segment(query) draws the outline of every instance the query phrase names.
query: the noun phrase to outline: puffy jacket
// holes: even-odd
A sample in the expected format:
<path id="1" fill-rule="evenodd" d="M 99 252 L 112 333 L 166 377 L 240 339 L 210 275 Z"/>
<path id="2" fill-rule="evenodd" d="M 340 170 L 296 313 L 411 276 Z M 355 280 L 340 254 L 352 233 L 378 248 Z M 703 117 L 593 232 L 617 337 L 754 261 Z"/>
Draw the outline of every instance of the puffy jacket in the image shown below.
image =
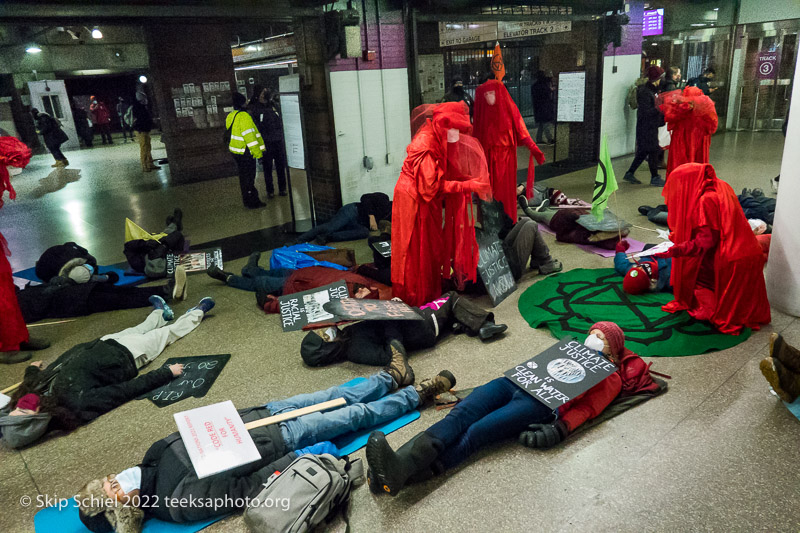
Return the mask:
<path id="1" fill-rule="evenodd" d="M 245 111 L 233 111 L 226 117 L 226 129 L 231 129 L 231 137 L 229 146 L 229 150 L 236 155 L 242 155 L 249 149 L 250 153 L 254 159 L 260 159 L 265 149 L 264 143 L 262 137 L 251 116 Z"/>
<path id="2" fill-rule="evenodd" d="M 62 245 L 53 246 L 49 248 L 44 252 L 36 263 L 35 268 L 36 275 L 42 282 L 47 283 L 54 277 L 58 276 L 60 271 L 66 263 L 75 258 L 82 258 L 96 270 L 98 265 L 96 259 L 84 248 L 73 242 L 68 242 Z"/>

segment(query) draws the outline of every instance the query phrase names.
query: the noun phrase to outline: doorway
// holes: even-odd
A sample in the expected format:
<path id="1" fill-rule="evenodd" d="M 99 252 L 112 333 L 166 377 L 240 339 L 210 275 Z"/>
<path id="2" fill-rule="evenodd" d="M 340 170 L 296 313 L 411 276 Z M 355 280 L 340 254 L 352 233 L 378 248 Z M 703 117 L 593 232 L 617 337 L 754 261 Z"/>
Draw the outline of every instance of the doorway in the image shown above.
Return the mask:
<path id="1" fill-rule="evenodd" d="M 69 138 L 60 148 L 64 149 L 72 149 L 80 147 L 77 132 L 73 118 L 65 85 L 63 80 L 47 80 L 43 81 L 28 82 L 31 102 L 31 107 L 36 108 L 59 121 L 62 128 Z"/>

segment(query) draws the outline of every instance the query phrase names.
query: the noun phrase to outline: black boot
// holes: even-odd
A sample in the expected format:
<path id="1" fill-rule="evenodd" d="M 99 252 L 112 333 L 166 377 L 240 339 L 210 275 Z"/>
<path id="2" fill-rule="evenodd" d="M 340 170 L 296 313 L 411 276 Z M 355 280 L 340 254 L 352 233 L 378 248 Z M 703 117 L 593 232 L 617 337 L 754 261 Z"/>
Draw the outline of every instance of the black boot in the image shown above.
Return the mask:
<path id="1" fill-rule="evenodd" d="M 494 318 L 493 313 L 488 312 L 465 297 L 456 296 L 452 304 L 452 311 L 453 317 L 464 329 L 471 336 L 479 335 L 481 329 L 486 322 L 493 322 Z"/>
<path id="2" fill-rule="evenodd" d="M 43 339 L 39 339 L 30 337 L 28 341 L 20 343 L 20 350 L 26 351 L 27 350 L 32 351 L 36 351 L 45 349 L 50 347 L 51 343 Z"/>
<path id="3" fill-rule="evenodd" d="M 419 434 L 396 452 L 391 448 L 382 432 L 377 431 L 370 434 L 366 449 L 367 462 L 369 467 L 367 477 L 370 488 L 373 493 L 387 493 L 394 496 L 401 490 L 410 479 L 420 480 L 433 471 L 431 467 L 436 461 L 443 448 L 443 444 L 425 432 Z"/>
<path id="4" fill-rule="evenodd" d="M 8 352 L 0 352 L 0 364 L 14 364 L 26 361 L 32 358 L 32 354 L 28 352 L 14 351 Z"/>
<path id="5" fill-rule="evenodd" d="M 234 274 L 226 272 L 221 269 L 216 265 L 213 265 L 206 270 L 206 271 L 209 276 L 213 278 L 223 282 L 223 283 L 227 283 L 227 278 Z"/>
<path id="6" fill-rule="evenodd" d="M 246 267 L 258 267 L 261 255 L 261 252 L 254 252 L 250 254 Z"/>
<path id="7" fill-rule="evenodd" d="M 492 320 L 487 320 L 480 328 L 478 334 L 481 340 L 485 341 L 507 330 L 507 325 L 503 324 L 495 324 Z"/>

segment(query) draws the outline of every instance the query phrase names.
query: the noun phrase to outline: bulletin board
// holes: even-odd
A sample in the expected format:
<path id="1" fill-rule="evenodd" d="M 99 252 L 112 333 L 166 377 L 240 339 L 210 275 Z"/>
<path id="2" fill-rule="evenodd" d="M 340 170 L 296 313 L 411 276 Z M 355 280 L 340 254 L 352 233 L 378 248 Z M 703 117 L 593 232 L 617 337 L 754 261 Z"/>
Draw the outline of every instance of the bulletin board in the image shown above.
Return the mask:
<path id="1" fill-rule="evenodd" d="M 179 129 L 198 129 L 224 127 L 226 114 L 232 110 L 231 81 L 219 81 L 217 82 L 191 82 L 183 83 L 181 87 L 171 87 L 171 95 Z"/>
<path id="2" fill-rule="evenodd" d="M 584 122 L 585 83 L 586 75 L 585 71 L 579 71 L 577 72 L 561 72 L 558 76 L 558 87 L 557 122 Z"/>

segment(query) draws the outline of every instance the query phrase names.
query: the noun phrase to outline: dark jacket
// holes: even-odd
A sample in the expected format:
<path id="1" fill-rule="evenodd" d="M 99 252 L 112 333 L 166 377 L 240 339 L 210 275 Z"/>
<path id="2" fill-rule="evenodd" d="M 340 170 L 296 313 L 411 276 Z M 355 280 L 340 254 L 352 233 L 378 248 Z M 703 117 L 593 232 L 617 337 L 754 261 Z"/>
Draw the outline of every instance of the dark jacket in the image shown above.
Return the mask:
<path id="1" fill-rule="evenodd" d="M 243 509 L 231 506 L 218 508 L 186 505 L 168 507 L 165 503 L 166 498 L 229 498 L 224 502 L 231 504 L 238 498 L 255 497 L 269 477 L 276 471 L 283 471 L 296 457 L 296 453 L 286 449 L 286 444 L 282 437 L 279 423 L 253 429 L 249 432 L 261 456 L 260 460 L 198 480 L 198 478 L 179 433 L 175 433 L 153 444 L 147 452 L 140 466 L 142 471 L 141 495 L 143 501 L 157 502 L 157 507 L 144 508 L 146 515 L 170 522 L 187 522 L 201 520 Z M 238 411 L 245 423 L 270 416 L 270 411 L 265 407 L 255 407 Z"/>
<path id="2" fill-rule="evenodd" d="M 537 123 L 542 122 L 554 122 L 556 118 L 554 95 L 551 84 L 551 78 L 547 78 L 536 81 L 531 87 L 531 94 L 534 113 L 534 117 Z"/>
<path id="3" fill-rule="evenodd" d="M 658 139 L 658 128 L 664 124 L 664 118 L 662 113 L 656 106 L 656 97 L 657 89 L 652 83 L 645 83 L 637 89 L 637 100 L 638 108 L 636 131 L 636 141 L 638 150 L 644 152 L 649 152 L 661 150 Z"/>
<path id="4" fill-rule="evenodd" d="M 44 252 L 36 263 L 35 268 L 35 275 L 43 282 L 49 282 L 53 277 L 58 276 L 61 268 L 71 260 L 78 258 L 86 259 L 87 263 L 97 269 L 97 261 L 86 249 L 73 242 L 68 242 L 64 244 L 51 247 Z"/>
<path id="5" fill-rule="evenodd" d="M 17 297 L 22 314 L 26 323 L 31 323 L 47 318 L 64 318 L 90 315 L 89 304 L 92 292 L 99 283 L 91 281 L 86 283 L 51 283 L 34 286 L 29 284 L 25 289 L 17 291 Z"/>
<path id="6" fill-rule="evenodd" d="M 256 100 L 248 104 L 247 111 L 253 119 L 265 143 L 274 143 L 282 141 L 283 137 L 283 129 L 281 116 L 276 107 L 270 103 L 262 103 Z"/>
<path id="7" fill-rule="evenodd" d="M 133 123 L 132 128 L 134 131 L 141 132 L 150 132 L 153 128 L 153 121 L 150 113 L 147 109 L 146 106 L 137 101 L 132 106 Z"/>
<path id="8" fill-rule="evenodd" d="M 665 79 L 662 83 L 659 88 L 659 93 L 664 93 L 680 89 L 680 83 L 674 81 L 670 79 Z"/>
<path id="9" fill-rule="evenodd" d="M 358 221 L 362 226 L 369 227 L 369 215 L 374 215 L 376 222 L 383 220 L 391 220 L 392 210 L 392 202 L 386 194 L 378 192 L 379 193 L 369 193 L 362 195 L 358 204 Z"/>
<path id="10" fill-rule="evenodd" d="M 49 147 L 54 146 L 59 146 L 68 140 L 68 137 L 65 132 L 61 129 L 60 125 L 56 120 L 46 113 L 40 113 L 35 117 L 37 131 L 42 135 L 45 145 Z"/>

